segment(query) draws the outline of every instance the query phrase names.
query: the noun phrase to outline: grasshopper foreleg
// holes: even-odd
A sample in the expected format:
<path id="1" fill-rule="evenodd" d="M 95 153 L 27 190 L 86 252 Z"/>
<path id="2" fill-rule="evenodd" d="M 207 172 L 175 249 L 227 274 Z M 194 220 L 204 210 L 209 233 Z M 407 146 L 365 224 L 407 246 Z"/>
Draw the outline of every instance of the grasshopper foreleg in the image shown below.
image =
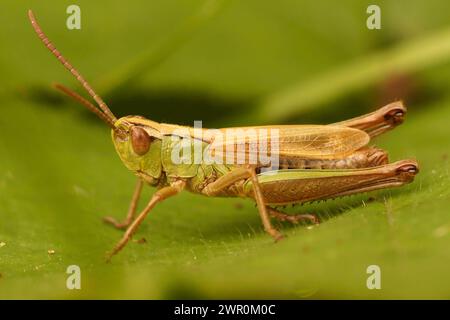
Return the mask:
<path id="1" fill-rule="evenodd" d="M 291 223 L 296 224 L 300 222 L 301 221 L 308 221 L 314 224 L 319 224 L 319 220 L 318 219 L 315 215 L 309 214 L 301 214 L 293 215 L 282 212 L 271 207 L 268 206 L 266 207 L 268 212 L 271 217 L 283 222 L 287 221 Z"/>
<path id="2" fill-rule="evenodd" d="M 128 227 L 131 223 L 133 220 L 137 207 L 142 189 L 143 185 L 143 181 L 142 180 L 138 178 L 131 202 L 125 219 L 122 223 L 118 221 L 114 218 L 109 216 L 103 218 L 103 221 L 112 225 L 116 228 L 119 229 L 124 229 Z"/>
<path id="3" fill-rule="evenodd" d="M 122 238 L 116 245 L 111 252 L 107 254 L 106 258 L 108 261 L 116 254 L 125 247 L 142 222 L 146 217 L 150 211 L 150 210 L 154 208 L 156 204 L 168 198 L 177 194 L 182 191 L 185 186 L 185 182 L 181 180 L 178 180 L 171 185 L 163 188 L 157 191 L 152 197 L 144 209 L 127 229 Z"/>

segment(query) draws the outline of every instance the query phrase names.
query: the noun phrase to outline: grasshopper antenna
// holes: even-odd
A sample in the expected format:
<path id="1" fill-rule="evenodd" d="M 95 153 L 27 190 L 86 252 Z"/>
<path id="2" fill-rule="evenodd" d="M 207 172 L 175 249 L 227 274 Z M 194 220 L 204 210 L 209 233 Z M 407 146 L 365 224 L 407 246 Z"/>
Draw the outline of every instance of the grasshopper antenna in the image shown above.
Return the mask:
<path id="1" fill-rule="evenodd" d="M 35 18 L 32 10 L 28 10 L 28 16 L 30 21 L 36 33 L 40 39 L 50 52 L 61 62 L 64 67 L 72 73 L 72 74 L 79 82 L 96 102 L 100 108 L 104 112 L 100 112 L 94 105 L 74 92 L 64 87 L 56 87 L 68 95 L 81 103 L 85 106 L 90 110 L 97 114 L 101 119 L 105 121 L 105 116 L 108 120 L 108 125 L 114 124 L 117 120 L 104 101 L 97 94 L 90 85 L 82 76 L 62 55 L 56 48 L 44 33 Z M 98 111 L 92 111 L 94 107 Z M 102 117 L 98 114 L 102 113 Z"/>
<path id="2" fill-rule="evenodd" d="M 72 90 L 66 87 L 61 84 L 55 83 L 54 87 L 81 104 L 94 113 L 108 125 L 113 129 L 116 129 L 112 120 L 101 111 L 93 104 L 89 101 Z"/>

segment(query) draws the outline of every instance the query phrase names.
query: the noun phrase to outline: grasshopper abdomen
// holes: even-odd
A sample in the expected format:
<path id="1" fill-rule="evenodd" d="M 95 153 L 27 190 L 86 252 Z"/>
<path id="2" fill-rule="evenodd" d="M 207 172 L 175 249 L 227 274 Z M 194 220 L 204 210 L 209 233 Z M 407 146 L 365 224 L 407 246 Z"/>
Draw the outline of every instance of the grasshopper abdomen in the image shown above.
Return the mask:
<path id="1" fill-rule="evenodd" d="M 379 166 L 388 163 L 388 155 L 384 150 L 374 147 L 369 147 L 367 148 L 363 148 L 345 157 L 333 159 L 311 159 L 299 157 L 280 157 L 279 169 L 353 169 L 371 167 Z M 279 168 L 273 167 L 271 168 L 275 170 Z"/>

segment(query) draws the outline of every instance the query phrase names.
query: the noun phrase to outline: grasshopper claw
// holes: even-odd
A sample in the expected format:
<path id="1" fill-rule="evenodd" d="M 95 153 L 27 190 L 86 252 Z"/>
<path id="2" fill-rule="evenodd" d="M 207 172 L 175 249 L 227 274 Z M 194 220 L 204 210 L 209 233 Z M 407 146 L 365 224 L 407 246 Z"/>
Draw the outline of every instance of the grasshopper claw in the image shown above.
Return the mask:
<path id="1" fill-rule="evenodd" d="M 274 242 L 276 243 L 280 241 L 281 240 L 285 239 L 285 236 L 283 234 L 279 233 L 277 234 L 279 235 L 274 236 Z"/>
<path id="2" fill-rule="evenodd" d="M 106 252 L 104 258 L 105 262 L 107 263 L 111 263 L 112 254 L 110 252 Z"/>
<path id="3" fill-rule="evenodd" d="M 127 228 L 129 224 L 128 222 L 118 222 L 115 218 L 108 216 L 104 217 L 103 216 L 103 221 L 108 224 L 110 224 L 117 229 L 118 229 L 122 230 Z"/>
<path id="4" fill-rule="evenodd" d="M 105 257 L 105 259 L 106 263 L 110 263 L 112 259 L 112 257 L 116 255 L 122 248 L 123 246 L 116 245 L 111 251 L 106 252 Z"/>

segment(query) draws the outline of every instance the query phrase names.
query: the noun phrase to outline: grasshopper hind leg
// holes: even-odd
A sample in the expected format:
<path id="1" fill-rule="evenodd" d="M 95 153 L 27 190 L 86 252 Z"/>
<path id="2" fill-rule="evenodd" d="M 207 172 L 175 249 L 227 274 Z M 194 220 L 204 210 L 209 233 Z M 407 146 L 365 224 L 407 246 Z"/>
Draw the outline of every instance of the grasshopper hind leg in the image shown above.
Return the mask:
<path id="1" fill-rule="evenodd" d="M 407 109 L 404 105 L 402 101 L 396 101 L 385 106 L 373 112 L 354 118 L 336 123 L 332 125 L 338 125 L 345 126 L 362 130 L 369 134 L 370 137 L 372 138 L 393 129 L 404 121 L 404 119 Z"/>

